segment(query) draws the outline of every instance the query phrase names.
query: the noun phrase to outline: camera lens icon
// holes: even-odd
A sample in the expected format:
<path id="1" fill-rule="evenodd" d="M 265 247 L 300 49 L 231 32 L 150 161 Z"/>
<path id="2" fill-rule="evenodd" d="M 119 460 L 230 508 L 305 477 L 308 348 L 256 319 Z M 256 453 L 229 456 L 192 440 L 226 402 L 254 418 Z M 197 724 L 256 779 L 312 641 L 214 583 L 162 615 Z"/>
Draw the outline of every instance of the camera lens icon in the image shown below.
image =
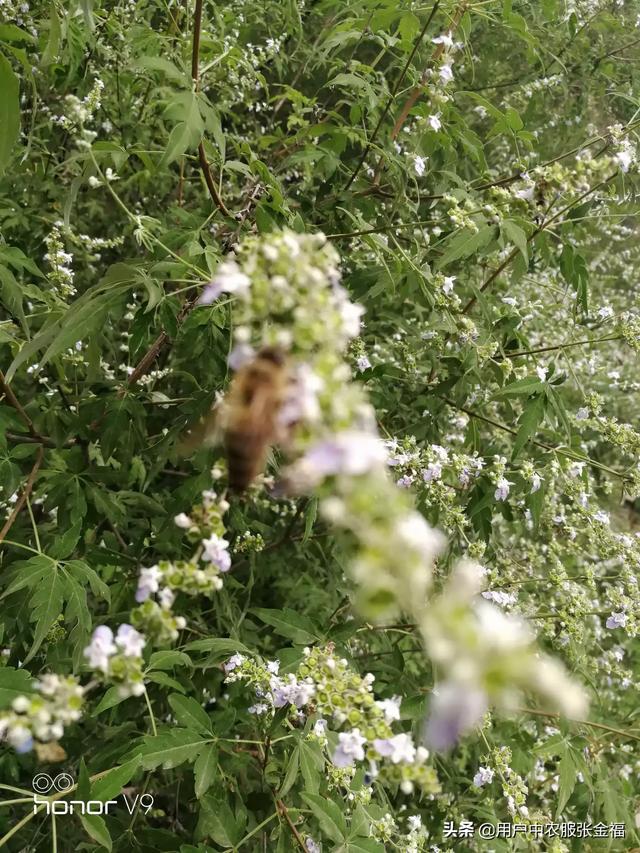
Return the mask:
<path id="1" fill-rule="evenodd" d="M 74 785 L 74 781 L 73 777 L 68 774 L 63 772 L 57 775 L 54 780 L 53 784 L 57 791 L 62 792 L 68 791 Z"/>
<path id="2" fill-rule="evenodd" d="M 40 773 L 35 776 L 32 781 L 32 787 L 37 794 L 47 794 L 53 789 L 61 793 L 63 793 L 71 789 L 74 784 L 74 780 L 72 776 L 64 772 L 58 774 L 54 779 L 49 775 L 45 773 Z"/>
<path id="3" fill-rule="evenodd" d="M 47 773 L 39 773 L 32 779 L 32 787 L 36 793 L 45 794 L 50 791 L 54 784 L 53 780 Z"/>

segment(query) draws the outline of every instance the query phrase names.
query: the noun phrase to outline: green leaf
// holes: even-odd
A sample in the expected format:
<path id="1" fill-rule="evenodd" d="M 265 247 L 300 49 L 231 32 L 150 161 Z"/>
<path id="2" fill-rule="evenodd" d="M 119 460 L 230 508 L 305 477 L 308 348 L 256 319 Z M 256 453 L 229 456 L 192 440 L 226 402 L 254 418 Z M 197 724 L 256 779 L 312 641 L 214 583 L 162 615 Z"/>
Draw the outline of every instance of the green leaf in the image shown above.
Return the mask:
<path id="1" fill-rule="evenodd" d="M 525 232 L 515 221 L 506 219 L 501 222 L 501 229 L 509 241 L 513 243 L 520 252 L 526 265 L 529 263 L 527 239 Z"/>
<path id="2" fill-rule="evenodd" d="M 206 712 L 194 698 L 190 697 L 186 697 L 179 694 L 173 694 L 169 696 L 168 701 L 173 711 L 179 725 L 189 729 L 207 734 L 211 734 L 211 720 Z"/>
<path id="3" fill-rule="evenodd" d="M 323 777 L 325 761 L 319 744 L 305 741 L 301 741 L 299 746 L 300 752 L 299 758 L 300 762 L 300 767 L 305 784 L 305 789 L 312 793 L 317 793 L 319 788 L 320 780 Z"/>
<path id="4" fill-rule="evenodd" d="M 56 60 L 60 49 L 61 39 L 61 28 L 60 21 L 56 9 L 55 4 L 51 2 L 50 7 L 49 34 L 49 38 L 41 59 L 41 64 L 44 68 Z"/>
<path id="5" fill-rule="evenodd" d="M 19 81 L 6 57 L 0 52 L 0 175 L 4 172 L 10 161 L 13 149 L 19 137 L 20 127 Z"/>
<path id="6" fill-rule="evenodd" d="M 36 623 L 33 642 L 30 650 L 25 659 L 25 663 L 32 659 L 56 620 L 62 611 L 63 603 L 63 594 L 65 586 L 56 568 L 52 564 L 49 570 L 38 584 L 30 600 L 31 613 L 30 615 L 31 621 Z"/>
<path id="7" fill-rule="evenodd" d="M 464 229 L 460 232 L 455 232 L 445 243 L 445 251 L 443 255 L 439 260 L 436 266 L 438 270 L 442 269 L 454 261 L 467 257 L 478 251 L 478 249 L 487 245 L 494 235 L 496 229 L 492 226 L 486 225 L 479 229 L 476 233 L 471 232 L 467 229 Z"/>
<path id="8" fill-rule="evenodd" d="M 277 633 L 290 639 L 295 643 L 305 645 L 314 643 L 321 639 L 321 635 L 319 631 L 310 619 L 288 608 L 279 609 L 253 608 L 252 612 L 265 623 L 273 627 Z"/>
<path id="9" fill-rule="evenodd" d="M 197 831 L 197 837 L 210 836 L 214 842 L 224 848 L 234 848 L 241 837 L 241 828 L 227 801 L 226 793 L 222 790 L 208 791 L 200 800 L 200 813 Z"/>
<path id="10" fill-rule="evenodd" d="M 577 779 L 577 768 L 572 756 L 570 747 L 568 748 L 560 761 L 558 768 L 559 781 L 558 788 L 558 800 L 556 812 L 556 819 L 561 815 L 574 789 Z"/>
<path id="11" fill-rule="evenodd" d="M 102 697 L 96 708 L 93 712 L 93 716 L 96 716 L 104 711 L 114 707 L 124 701 L 127 697 L 122 696 L 117 686 L 111 686 Z"/>
<path id="12" fill-rule="evenodd" d="M 155 670 L 166 670 L 178 666 L 184 666 L 191 667 L 193 664 L 189 656 L 183 652 L 168 649 L 152 653 L 147 667 L 148 671 Z"/>
<path id="13" fill-rule="evenodd" d="M 104 819 L 98 815 L 82 814 L 78 813 L 79 819 L 85 830 L 93 840 L 109 851 L 112 851 L 112 840 Z"/>
<path id="14" fill-rule="evenodd" d="M 327 797 L 309 793 L 302 793 L 302 798 L 310 807 L 318 821 L 322 832 L 334 841 L 338 843 L 345 841 L 347 833 L 346 823 L 343 815 L 337 804 Z"/>
<path id="15" fill-rule="evenodd" d="M 208 744 L 203 748 L 195 762 L 194 767 L 195 789 L 196 796 L 199 800 L 211 786 L 215 780 L 218 773 L 218 748 L 213 744 Z"/>
<path id="16" fill-rule="evenodd" d="M 125 764 L 111 770 L 102 777 L 94 782 L 91 788 L 90 799 L 95 800 L 106 801 L 117 797 L 125 786 L 133 777 L 140 764 L 140 757 L 137 756 Z"/>
<path id="17" fill-rule="evenodd" d="M 513 444 L 512 461 L 516 458 L 521 450 L 527 442 L 535 433 L 544 416 L 546 398 L 542 393 L 527 402 L 525 409 L 519 420 L 519 428 Z"/>
<path id="18" fill-rule="evenodd" d="M 279 797 L 284 797 L 295 783 L 299 773 L 300 765 L 300 744 L 298 744 L 292 751 L 288 761 L 285 775 L 278 793 Z"/>
<path id="19" fill-rule="evenodd" d="M 502 388 L 494 395 L 494 399 L 511 396 L 518 396 L 529 397 L 532 393 L 540 391 L 544 388 L 544 384 L 536 377 L 530 376 L 513 382 Z"/>
<path id="20" fill-rule="evenodd" d="M 25 670 L 8 667 L 0 667 L 0 709 L 4 709 L 9 707 L 14 699 L 22 695 L 33 693 L 32 678 L 29 672 Z"/>
<path id="21" fill-rule="evenodd" d="M 194 760 L 207 742 L 197 733 L 190 730 L 177 728 L 157 735 L 145 738 L 142 744 L 134 748 L 133 756 L 140 755 L 142 765 L 146 770 L 151 770 L 161 766 L 166 770 Z"/>

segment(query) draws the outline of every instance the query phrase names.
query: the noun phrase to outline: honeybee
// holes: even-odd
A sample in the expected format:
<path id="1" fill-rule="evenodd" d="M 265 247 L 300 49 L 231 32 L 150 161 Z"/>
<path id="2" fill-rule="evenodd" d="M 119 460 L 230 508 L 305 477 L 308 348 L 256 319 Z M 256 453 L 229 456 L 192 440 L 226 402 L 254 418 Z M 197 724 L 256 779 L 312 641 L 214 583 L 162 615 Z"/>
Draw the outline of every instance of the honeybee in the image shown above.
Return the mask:
<path id="1" fill-rule="evenodd" d="M 197 445 L 216 443 L 216 436 L 221 436 L 227 459 L 228 467 L 229 489 L 234 492 L 243 492 L 263 469 L 269 448 L 284 438 L 283 431 L 279 421 L 279 415 L 290 386 L 289 371 L 285 354 L 278 347 L 263 347 L 251 361 L 239 368 L 222 403 L 213 410 L 200 426 L 192 430 L 183 446 L 192 449 Z"/>

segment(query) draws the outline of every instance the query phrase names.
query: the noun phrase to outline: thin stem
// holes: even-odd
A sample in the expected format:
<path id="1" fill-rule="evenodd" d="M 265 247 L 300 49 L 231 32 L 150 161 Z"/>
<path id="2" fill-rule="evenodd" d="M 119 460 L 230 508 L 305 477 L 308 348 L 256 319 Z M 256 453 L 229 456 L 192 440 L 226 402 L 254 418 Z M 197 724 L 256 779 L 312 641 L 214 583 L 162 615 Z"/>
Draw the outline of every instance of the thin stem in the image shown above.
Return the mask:
<path id="1" fill-rule="evenodd" d="M 400 86 L 421 43 L 428 29 L 439 6 L 440 0 L 436 0 L 429 16 L 423 28 L 416 38 L 411 52 L 396 82 L 375 128 L 356 166 L 343 190 L 347 191 L 356 178 L 366 159 L 370 151 L 395 98 Z"/>
<path id="2" fill-rule="evenodd" d="M 155 718 L 153 711 L 148 694 L 146 688 L 144 692 L 145 699 L 149 713 L 150 717 L 150 721 L 153 735 L 157 737 L 157 728 Z"/>
<path id="3" fill-rule="evenodd" d="M 230 852 L 232 850 L 234 851 L 238 849 L 254 835 L 258 832 L 275 818 L 278 817 L 279 812 L 277 811 L 271 815 L 259 824 L 246 835 L 236 844 L 234 848 L 229 848 Z"/>
<path id="4" fill-rule="evenodd" d="M 2 542 L 14 523 L 27 500 L 33 488 L 37 474 L 43 460 L 44 454 L 44 450 L 41 445 L 38 449 L 36 459 L 23 490 L 14 507 L 11 513 L 0 532 L 0 542 Z M 36 534 L 36 539 L 38 546 L 38 553 L 40 553 L 40 546 Z"/>
<path id="5" fill-rule="evenodd" d="M 636 735 L 629 731 L 620 729 L 601 723 L 578 719 L 573 719 L 569 718 L 573 723 L 599 729 L 610 733 L 619 735 L 623 737 L 635 740 L 640 741 L 640 735 Z M 552 718 L 557 718 L 562 717 L 560 713 L 556 712 L 527 708 L 515 708 L 514 710 L 520 713 L 540 716 Z"/>
<path id="6" fill-rule="evenodd" d="M 191 73 L 196 93 L 199 86 L 199 61 L 200 41 L 202 22 L 203 0 L 195 0 L 193 32 L 192 60 Z M 219 193 L 212 175 L 204 147 L 204 140 L 201 140 L 198 147 L 199 162 L 209 193 L 217 208 L 226 216 L 231 216 Z"/>
<path id="7" fill-rule="evenodd" d="M 529 355 L 567 349 L 577 346 L 584 345 L 591 345 L 602 342 L 613 341 L 622 339 L 622 335 L 615 335 L 592 339 L 586 339 L 557 345 L 540 347 L 531 349 L 505 353 L 503 357 L 508 358 L 524 357 Z M 501 357 L 494 357 L 498 359 Z"/>

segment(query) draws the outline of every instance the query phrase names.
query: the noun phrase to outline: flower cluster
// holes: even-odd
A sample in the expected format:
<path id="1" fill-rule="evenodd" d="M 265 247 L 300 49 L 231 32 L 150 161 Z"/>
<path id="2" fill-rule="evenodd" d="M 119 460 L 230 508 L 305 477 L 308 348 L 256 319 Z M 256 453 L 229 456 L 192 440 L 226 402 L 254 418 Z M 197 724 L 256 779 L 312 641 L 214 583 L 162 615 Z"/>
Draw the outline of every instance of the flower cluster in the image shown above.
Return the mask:
<path id="1" fill-rule="evenodd" d="M 426 645 L 434 661 L 446 674 L 445 679 L 435 690 L 426 731 L 427 741 L 437 750 L 447 749 L 455 743 L 461 734 L 479 724 L 491 702 L 506 710 L 514 708 L 521 692 L 527 690 L 542 695 L 569 717 L 579 718 L 586 713 L 587 701 L 584 690 L 572 681 L 558 662 L 539 654 L 535 648 L 533 635 L 519 618 L 507 614 L 480 593 L 484 573 L 481 567 L 469 561 L 463 561 L 456 565 L 440 596 L 432 603 L 421 624 Z"/>
<path id="2" fill-rule="evenodd" d="M 141 605 L 132 612 L 132 622 L 142 630 L 152 643 L 161 645 L 175 641 L 180 630 L 186 627 L 185 617 L 173 615 L 172 609 L 177 594 L 210 596 L 223 587 L 222 575 L 230 570 L 231 564 L 228 540 L 224 538 L 225 529 L 223 517 L 230 505 L 213 490 L 205 490 L 202 494 L 202 501 L 193 507 L 190 514 L 180 513 L 173 519 L 176 526 L 184 531 L 187 539 L 196 549 L 191 559 L 172 561 L 164 560 L 155 565 L 142 568 L 139 574 L 136 601 Z M 216 469 L 216 477 L 220 477 L 222 472 Z"/>
<path id="3" fill-rule="evenodd" d="M 0 739 L 4 739 L 19 753 L 29 752 L 34 746 L 34 742 L 45 743 L 59 740 L 63 736 L 66 726 L 80 719 L 84 700 L 84 690 L 73 676 L 62 676 L 55 674 L 45 674 L 34 685 L 37 692 L 33 694 L 16 696 L 9 711 L 0 712 Z"/>
<path id="4" fill-rule="evenodd" d="M 117 685 L 119 694 L 123 697 L 143 695 L 145 689 L 142 674 L 142 652 L 147 640 L 131 625 L 121 623 L 115 635 L 108 626 L 102 625 L 95 628 L 89 645 L 85 648 L 84 653 L 88 666 L 98 672 Z"/>
<path id="5" fill-rule="evenodd" d="M 50 266 L 49 279 L 55 293 L 64 299 L 71 297 L 77 292 L 74 284 L 74 273 L 71 267 L 73 255 L 65 251 L 60 230 L 62 226 L 62 222 L 56 222 L 45 239 L 47 250 L 44 258 Z"/>
<path id="6" fill-rule="evenodd" d="M 336 745 L 331 755 L 332 763 L 339 769 L 351 768 L 357 762 L 368 760 L 368 777 L 397 782 L 407 794 L 417 785 L 422 789 L 433 793 L 439 789 L 434 769 L 426 764 L 428 751 L 415 743 L 408 733 L 393 734 L 392 724 L 400 719 L 400 697 L 376 700 L 373 691 L 374 677 L 370 674 L 363 677 L 353 671 L 346 659 L 337 658 L 331 646 L 323 649 L 305 649 L 305 658 L 296 671 L 284 677 L 279 674 L 279 661 L 264 663 L 237 654 L 231 657 L 224 666 L 227 683 L 242 681 L 253 686 L 258 702 L 249 709 L 253 714 L 262 715 L 287 706 L 295 719 L 312 713 L 316 719 L 311 735 L 326 747 L 329 743 L 327 717 L 338 727 L 347 727 L 338 733 Z"/>

